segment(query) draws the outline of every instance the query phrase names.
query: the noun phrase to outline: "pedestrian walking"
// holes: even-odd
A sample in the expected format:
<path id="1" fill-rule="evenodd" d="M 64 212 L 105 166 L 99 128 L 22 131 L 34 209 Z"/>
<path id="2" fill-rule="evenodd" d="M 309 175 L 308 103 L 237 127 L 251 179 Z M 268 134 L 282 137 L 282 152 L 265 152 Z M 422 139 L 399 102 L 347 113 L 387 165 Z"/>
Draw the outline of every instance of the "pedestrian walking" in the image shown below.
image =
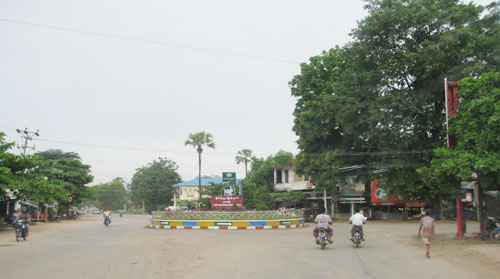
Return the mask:
<path id="1" fill-rule="evenodd" d="M 430 258 L 430 253 L 431 237 L 433 241 L 436 238 L 435 233 L 435 224 L 434 219 L 430 216 L 430 212 L 429 210 L 425 210 L 424 217 L 421 218 L 420 223 L 418 234 L 419 238 L 421 236 L 424 243 L 426 247 L 426 258 Z"/>

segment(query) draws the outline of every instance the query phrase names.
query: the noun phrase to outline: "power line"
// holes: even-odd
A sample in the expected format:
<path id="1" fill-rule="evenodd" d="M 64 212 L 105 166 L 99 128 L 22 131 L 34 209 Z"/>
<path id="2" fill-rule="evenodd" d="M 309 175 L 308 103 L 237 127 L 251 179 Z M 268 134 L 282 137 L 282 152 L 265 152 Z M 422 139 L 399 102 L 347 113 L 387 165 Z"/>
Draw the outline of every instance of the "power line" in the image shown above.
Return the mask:
<path id="1" fill-rule="evenodd" d="M 90 31 L 81 30 L 70 28 L 55 26 L 41 24 L 22 21 L 9 19 L 5 18 L 0 18 L 1 21 L 43 28 L 57 30 L 59 31 L 72 32 L 102 37 L 125 40 L 134 41 L 144 43 L 173 47 L 177 48 L 181 48 L 214 53 L 227 55 L 238 56 L 269 61 L 281 63 L 295 64 L 299 64 L 302 62 L 288 60 L 284 59 L 261 56 L 229 51 L 197 47 L 167 42 L 157 41 L 124 36 Z"/>
<path id="2" fill-rule="evenodd" d="M 109 149 L 126 150 L 139 151 L 162 152 L 168 153 L 191 154 L 198 154 L 194 151 L 177 151 L 173 150 L 153 149 L 133 147 L 123 147 L 103 145 L 70 142 L 53 140 L 43 139 L 34 139 L 37 141 L 49 142 L 54 143 L 83 146 L 94 147 Z M 378 151 L 356 152 L 341 152 L 332 154 L 328 154 L 328 156 L 334 156 L 332 157 L 343 156 L 362 156 L 385 155 L 397 155 L 420 154 L 425 154 L 432 153 L 434 150 L 408 150 L 406 151 Z M 234 153 L 203 152 L 204 155 L 218 155 L 233 156 L 237 153 Z M 327 153 L 301 153 L 301 155 L 311 157 L 316 157 L 323 156 L 327 155 Z"/>

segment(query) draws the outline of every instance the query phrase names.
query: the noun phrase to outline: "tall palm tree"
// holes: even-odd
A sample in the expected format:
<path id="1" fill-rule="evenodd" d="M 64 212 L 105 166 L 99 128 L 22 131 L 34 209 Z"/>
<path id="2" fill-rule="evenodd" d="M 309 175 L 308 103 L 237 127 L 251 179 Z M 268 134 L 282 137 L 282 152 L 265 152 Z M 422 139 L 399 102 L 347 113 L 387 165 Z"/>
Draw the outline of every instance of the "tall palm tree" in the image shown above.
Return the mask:
<path id="1" fill-rule="evenodd" d="M 237 165 L 243 162 L 245 165 L 245 177 L 246 177 L 248 173 L 247 168 L 247 164 L 253 159 L 252 150 L 248 149 L 243 149 L 239 151 L 238 152 L 236 157 L 235 157 Z"/>
<path id="2" fill-rule="evenodd" d="M 197 150 L 199 159 L 199 198 L 201 199 L 202 195 L 201 178 L 201 155 L 203 151 L 203 146 L 206 146 L 215 149 L 215 144 L 212 139 L 213 137 L 210 133 L 206 133 L 203 131 L 194 134 L 190 133 L 189 136 L 188 140 L 186 140 L 185 145 L 192 145 Z"/>

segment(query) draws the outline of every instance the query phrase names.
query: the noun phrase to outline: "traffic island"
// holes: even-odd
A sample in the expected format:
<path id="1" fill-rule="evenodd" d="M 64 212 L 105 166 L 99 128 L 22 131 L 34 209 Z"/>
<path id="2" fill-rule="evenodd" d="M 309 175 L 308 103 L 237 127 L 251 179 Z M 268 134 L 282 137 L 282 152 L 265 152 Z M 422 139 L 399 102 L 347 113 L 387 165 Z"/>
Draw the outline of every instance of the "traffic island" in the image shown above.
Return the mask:
<path id="1" fill-rule="evenodd" d="M 239 212 L 172 212 L 166 211 L 158 212 L 153 212 L 153 216 L 150 223 L 150 228 L 161 229 L 194 229 L 217 230 L 254 230 L 277 229 L 286 229 L 299 228 L 304 226 L 304 222 L 301 215 L 303 211 L 293 211 Z"/>

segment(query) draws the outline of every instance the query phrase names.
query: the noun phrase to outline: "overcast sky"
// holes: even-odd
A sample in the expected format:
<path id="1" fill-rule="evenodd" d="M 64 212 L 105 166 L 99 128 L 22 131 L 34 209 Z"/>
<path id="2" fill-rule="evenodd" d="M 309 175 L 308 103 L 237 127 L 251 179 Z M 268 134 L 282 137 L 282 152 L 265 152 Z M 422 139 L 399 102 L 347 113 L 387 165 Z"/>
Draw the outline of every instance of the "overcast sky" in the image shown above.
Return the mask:
<path id="1" fill-rule="evenodd" d="M 295 100 L 290 94 L 289 81 L 300 72 L 299 64 L 337 45 L 342 46 L 350 40 L 349 33 L 367 13 L 363 10 L 364 0 L 279 0 L 227 1 L 215 0 L 154 0 L 126 1 L 122 0 L 48 1 L 0 0 L 0 131 L 7 133 L 7 140 L 22 144 L 22 139 L 15 130 L 27 128 L 40 133 L 29 145 L 35 145 L 37 151 L 56 149 L 80 154 L 84 163 L 91 165 L 94 184 L 107 182 L 118 176 L 130 181 L 136 169 L 146 165 L 161 156 L 177 162 L 182 180 L 190 180 L 198 176 L 198 157 L 194 148 L 183 145 L 190 133 L 205 131 L 213 135 L 217 149 L 206 149 L 203 154 L 202 175 L 220 175 L 225 171 L 237 172 L 237 177 L 244 178 L 244 166 L 235 164 L 236 151 L 250 148 L 259 157 L 266 157 L 282 150 L 297 153 L 296 137 L 292 130 Z M 472 1 L 484 5 L 490 0 Z"/>

